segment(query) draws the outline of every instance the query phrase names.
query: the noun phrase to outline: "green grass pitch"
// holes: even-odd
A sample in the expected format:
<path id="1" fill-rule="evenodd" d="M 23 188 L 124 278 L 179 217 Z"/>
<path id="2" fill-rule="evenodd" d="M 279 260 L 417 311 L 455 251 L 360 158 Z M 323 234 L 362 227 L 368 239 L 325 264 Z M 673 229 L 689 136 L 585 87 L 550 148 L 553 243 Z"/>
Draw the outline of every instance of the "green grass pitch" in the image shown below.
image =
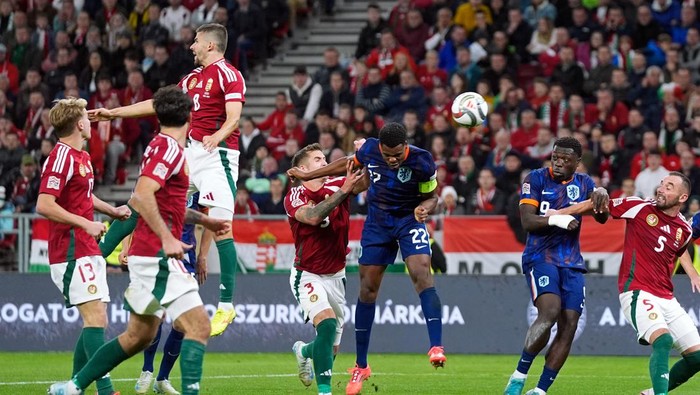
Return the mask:
<path id="1" fill-rule="evenodd" d="M 467 355 L 448 355 L 447 368 L 436 370 L 430 366 L 426 355 L 404 354 L 369 355 L 374 375 L 365 383 L 363 394 L 500 394 L 516 363 L 517 356 Z M 317 393 L 315 385 L 307 389 L 297 379 L 295 360 L 291 352 L 287 354 L 236 354 L 211 353 L 206 355 L 201 394 L 289 394 L 312 395 Z M 649 385 L 647 358 L 638 357 L 591 357 L 574 355 L 569 360 L 548 393 L 552 395 L 587 394 L 637 394 Z M 43 394 L 51 382 L 67 378 L 70 373 L 72 353 L 0 353 L 0 394 Z M 120 365 L 112 374 L 116 388 L 123 395 L 133 394 L 133 385 L 140 372 L 142 357 L 137 356 Z M 353 355 L 345 352 L 336 359 L 332 388 L 335 394 L 344 394 L 345 385 L 349 377 L 345 370 L 353 364 Z M 700 377 L 696 377 L 672 393 L 676 395 L 700 394 Z M 533 366 L 525 389 L 534 388 L 542 368 L 543 358 L 539 357 Z M 178 365 L 170 376 L 176 388 L 180 386 Z M 156 369 L 160 361 L 160 352 L 156 358 Z M 95 394 L 93 388 L 85 394 Z"/>

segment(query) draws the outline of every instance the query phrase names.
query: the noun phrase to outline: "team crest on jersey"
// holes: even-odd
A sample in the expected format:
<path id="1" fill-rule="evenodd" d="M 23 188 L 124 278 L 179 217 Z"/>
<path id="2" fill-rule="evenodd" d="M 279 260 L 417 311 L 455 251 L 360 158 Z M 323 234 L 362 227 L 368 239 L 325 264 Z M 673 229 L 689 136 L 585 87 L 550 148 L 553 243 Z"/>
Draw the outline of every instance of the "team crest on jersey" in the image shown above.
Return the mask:
<path id="1" fill-rule="evenodd" d="M 318 295 L 314 294 L 313 293 L 310 297 L 310 300 L 312 303 L 317 301 L 318 299 Z"/>
<path id="2" fill-rule="evenodd" d="M 658 314 L 654 312 L 653 312 L 649 314 L 649 319 L 652 320 L 656 320 L 658 318 Z"/>
<path id="3" fill-rule="evenodd" d="M 649 226 L 654 227 L 658 224 L 658 217 L 654 214 L 650 214 L 646 217 L 646 221 Z"/>
<path id="4" fill-rule="evenodd" d="M 400 167 L 398 171 L 397 178 L 403 183 L 404 183 L 408 182 L 411 178 L 412 174 L 412 170 L 410 168 L 406 167 Z"/>
<path id="5" fill-rule="evenodd" d="M 567 196 L 568 196 L 570 200 L 575 200 L 579 198 L 580 196 L 580 190 L 578 186 L 574 185 L 568 185 L 567 188 Z"/>
<path id="6" fill-rule="evenodd" d="M 682 229 L 680 228 L 678 228 L 676 234 L 676 242 L 680 242 L 682 238 Z"/>
<path id="7" fill-rule="evenodd" d="M 94 284 L 90 284 L 92 285 L 89 285 L 87 291 L 89 292 L 87 293 L 93 294 L 93 295 L 97 293 L 97 288 Z"/>
<path id="8" fill-rule="evenodd" d="M 82 164 L 80 164 L 79 167 L 79 172 L 82 177 L 85 177 L 86 175 L 86 170 L 84 165 Z"/>
<path id="9" fill-rule="evenodd" d="M 192 89 L 194 89 L 197 83 L 197 78 L 195 77 L 193 77 L 190 81 L 188 88 L 191 90 Z"/>
<path id="10" fill-rule="evenodd" d="M 205 88 L 205 92 L 209 92 L 211 89 L 213 85 L 213 79 L 211 78 L 209 79 L 208 80 Z"/>
<path id="11" fill-rule="evenodd" d="M 547 276 L 542 276 L 538 278 L 538 283 L 540 287 L 546 287 L 549 283 L 549 277 Z"/>

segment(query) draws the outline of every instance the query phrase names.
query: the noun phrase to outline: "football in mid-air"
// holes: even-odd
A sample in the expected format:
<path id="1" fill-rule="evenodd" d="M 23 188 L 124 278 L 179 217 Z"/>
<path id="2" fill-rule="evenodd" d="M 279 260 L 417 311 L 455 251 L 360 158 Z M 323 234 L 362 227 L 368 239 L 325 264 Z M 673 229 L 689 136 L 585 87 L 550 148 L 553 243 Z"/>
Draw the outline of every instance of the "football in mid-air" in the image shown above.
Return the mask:
<path id="1" fill-rule="evenodd" d="M 454 100 L 451 108 L 453 119 L 460 124 L 469 127 L 474 127 L 483 123 L 488 113 L 488 105 L 484 98 L 480 94 L 473 92 L 465 92 L 457 96 Z"/>

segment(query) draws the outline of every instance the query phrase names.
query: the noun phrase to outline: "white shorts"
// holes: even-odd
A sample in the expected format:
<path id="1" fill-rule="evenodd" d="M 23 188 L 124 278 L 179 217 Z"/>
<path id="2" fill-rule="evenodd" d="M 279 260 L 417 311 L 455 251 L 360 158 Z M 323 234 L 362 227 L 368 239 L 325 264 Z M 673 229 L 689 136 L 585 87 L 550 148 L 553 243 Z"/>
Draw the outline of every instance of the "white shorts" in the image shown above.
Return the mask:
<path id="1" fill-rule="evenodd" d="M 236 190 L 236 184 L 238 180 L 240 151 L 219 147 L 211 153 L 205 150 L 201 142 L 190 139 L 184 151 L 189 169 L 190 186 L 188 192 L 188 197 L 199 190 L 200 193 L 198 203 L 203 206 L 210 207 L 220 207 L 233 213 Z"/>
<path id="2" fill-rule="evenodd" d="M 667 329 L 674 340 L 673 347 L 680 352 L 684 351 L 693 346 L 700 345 L 700 336 L 691 318 L 678 302 L 675 297 L 671 299 L 660 298 L 644 291 L 637 290 L 621 293 L 619 298 L 626 320 L 632 325 L 637 332 L 637 337 L 640 344 L 648 345 L 650 336 L 659 329 Z"/>
<path id="3" fill-rule="evenodd" d="M 86 256 L 73 261 L 64 263 L 52 264 L 50 266 L 51 277 L 54 283 L 62 293 L 64 297 L 66 307 L 71 307 L 95 300 L 100 300 L 105 303 L 110 301 L 109 292 L 106 276 L 106 262 L 102 256 Z"/>
<path id="4" fill-rule="evenodd" d="M 294 268 L 291 271 L 290 280 L 290 284 L 293 295 L 302 308 L 305 320 L 310 320 L 313 322 L 314 317 L 322 311 L 328 309 L 333 309 L 338 323 L 334 345 L 339 345 L 342 337 L 344 318 L 344 308 L 346 303 L 345 296 L 345 286 L 346 282 L 344 270 L 331 275 L 319 275 Z"/>
<path id="5" fill-rule="evenodd" d="M 165 311 L 173 321 L 189 310 L 203 304 L 198 292 L 197 280 L 191 275 L 179 260 L 172 258 L 128 256 L 130 283 L 125 293 L 125 301 L 129 310 L 141 315 L 154 315 L 162 318 Z"/>

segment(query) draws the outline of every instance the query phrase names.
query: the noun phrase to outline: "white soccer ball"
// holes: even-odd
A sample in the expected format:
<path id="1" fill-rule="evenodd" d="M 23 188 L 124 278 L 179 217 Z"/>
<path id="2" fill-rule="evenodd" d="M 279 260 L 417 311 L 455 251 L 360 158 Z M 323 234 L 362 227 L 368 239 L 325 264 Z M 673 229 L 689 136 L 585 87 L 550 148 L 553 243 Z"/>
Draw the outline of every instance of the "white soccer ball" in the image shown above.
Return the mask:
<path id="1" fill-rule="evenodd" d="M 457 96 L 454 100 L 451 108 L 453 119 L 460 124 L 469 127 L 474 127 L 483 123 L 488 113 L 488 105 L 484 98 L 480 94 L 473 92 L 466 92 Z"/>

